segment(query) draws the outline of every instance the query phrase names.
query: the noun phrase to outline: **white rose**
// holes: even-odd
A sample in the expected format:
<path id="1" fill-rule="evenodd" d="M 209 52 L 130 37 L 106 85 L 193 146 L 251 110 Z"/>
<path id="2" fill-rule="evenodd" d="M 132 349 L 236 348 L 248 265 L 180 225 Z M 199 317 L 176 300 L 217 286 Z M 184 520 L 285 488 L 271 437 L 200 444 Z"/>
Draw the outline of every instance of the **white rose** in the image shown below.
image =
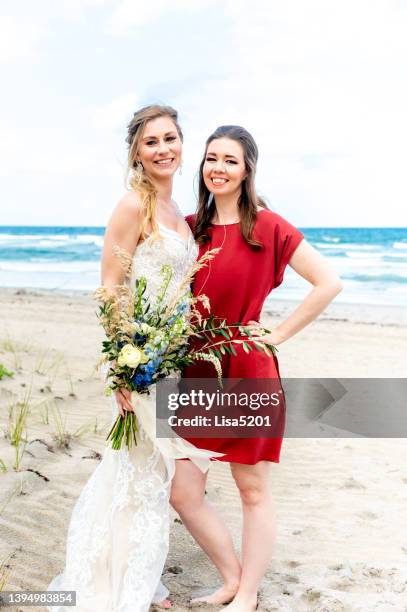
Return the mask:
<path id="1" fill-rule="evenodd" d="M 136 347 L 130 344 L 126 344 L 121 350 L 118 357 L 117 362 L 120 367 L 127 366 L 131 368 L 137 368 L 141 361 L 142 355 L 141 351 Z"/>

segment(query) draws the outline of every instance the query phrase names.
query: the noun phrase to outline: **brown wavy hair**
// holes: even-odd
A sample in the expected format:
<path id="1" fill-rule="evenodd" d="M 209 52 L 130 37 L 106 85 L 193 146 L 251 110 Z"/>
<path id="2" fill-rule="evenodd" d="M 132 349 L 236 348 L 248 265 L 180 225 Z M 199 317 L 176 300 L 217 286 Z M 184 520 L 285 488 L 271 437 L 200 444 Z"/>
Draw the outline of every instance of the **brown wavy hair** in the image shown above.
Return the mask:
<path id="1" fill-rule="evenodd" d="M 217 128 L 209 137 L 206 142 L 205 152 L 199 168 L 199 192 L 195 226 L 193 235 L 199 244 L 205 244 L 209 239 L 208 230 L 212 225 L 211 221 L 216 210 L 215 200 L 205 184 L 203 176 L 203 168 L 206 158 L 208 148 L 213 139 L 228 138 L 236 141 L 243 147 L 244 159 L 247 175 L 242 182 L 241 191 L 238 201 L 238 208 L 240 220 L 240 226 L 243 238 L 255 251 L 262 248 L 262 243 L 253 238 L 253 230 L 257 215 L 257 210 L 259 206 L 267 209 L 268 207 L 264 200 L 257 195 L 255 188 L 255 178 L 258 156 L 258 148 L 251 134 L 243 127 L 231 125 L 225 125 Z"/>
<path id="2" fill-rule="evenodd" d="M 142 213 L 141 226 L 141 238 L 144 240 L 147 236 L 146 229 L 149 224 L 152 230 L 150 235 L 153 239 L 159 237 L 159 231 L 156 219 L 157 197 L 157 190 L 150 178 L 139 165 L 137 161 L 138 150 L 144 129 L 147 123 L 152 120 L 161 117 L 169 117 L 173 122 L 181 140 L 183 143 L 183 134 L 180 126 L 178 122 L 178 114 L 176 110 L 170 106 L 160 105 L 150 105 L 142 108 L 135 112 L 133 117 L 128 126 L 128 133 L 126 140 L 129 148 L 128 153 L 128 160 L 126 182 L 129 188 L 140 195 Z"/>

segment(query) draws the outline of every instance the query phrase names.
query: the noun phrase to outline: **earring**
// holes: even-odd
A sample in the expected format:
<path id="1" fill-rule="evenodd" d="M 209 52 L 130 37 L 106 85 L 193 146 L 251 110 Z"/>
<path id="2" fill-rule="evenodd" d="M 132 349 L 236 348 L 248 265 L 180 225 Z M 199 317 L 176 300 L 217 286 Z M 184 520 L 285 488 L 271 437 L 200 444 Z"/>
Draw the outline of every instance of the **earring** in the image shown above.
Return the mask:
<path id="1" fill-rule="evenodd" d="M 139 161 L 138 161 L 136 166 L 136 170 L 140 173 L 142 173 L 144 169 L 142 163 Z"/>
<path id="2" fill-rule="evenodd" d="M 179 167 L 179 175 L 182 175 L 182 160 Z"/>

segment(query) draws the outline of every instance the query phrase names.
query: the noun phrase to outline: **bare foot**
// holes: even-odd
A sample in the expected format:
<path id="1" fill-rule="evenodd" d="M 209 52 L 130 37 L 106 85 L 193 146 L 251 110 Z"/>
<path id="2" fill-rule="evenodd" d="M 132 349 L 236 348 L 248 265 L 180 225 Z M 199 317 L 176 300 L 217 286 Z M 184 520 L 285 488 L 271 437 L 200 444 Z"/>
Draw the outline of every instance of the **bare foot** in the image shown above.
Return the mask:
<path id="1" fill-rule="evenodd" d="M 257 599 L 245 600 L 241 598 L 236 597 L 230 604 L 223 608 L 222 612 L 255 612 L 258 606 Z"/>
<path id="2" fill-rule="evenodd" d="M 169 609 L 172 607 L 172 603 L 169 599 L 165 599 L 158 602 L 154 603 L 154 605 L 156 608 L 165 609 Z"/>
<path id="3" fill-rule="evenodd" d="M 205 603 L 213 605 L 220 605 L 228 603 L 232 601 L 234 597 L 238 590 L 238 584 L 233 585 L 224 585 L 220 588 L 210 595 L 204 596 L 197 598 L 191 599 L 191 604 L 197 603 Z"/>

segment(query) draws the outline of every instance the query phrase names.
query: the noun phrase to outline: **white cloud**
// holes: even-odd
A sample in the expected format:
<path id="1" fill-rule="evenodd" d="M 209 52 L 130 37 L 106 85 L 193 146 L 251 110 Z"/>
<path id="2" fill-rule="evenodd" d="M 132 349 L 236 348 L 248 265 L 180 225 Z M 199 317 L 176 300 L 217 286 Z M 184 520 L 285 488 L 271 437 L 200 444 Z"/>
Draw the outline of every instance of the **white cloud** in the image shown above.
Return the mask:
<path id="1" fill-rule="evenodd" d="M 388 211 L 388 224 L 392 218 L 401 219 L 400 212 L 407 197 L 407 190 L 401 169 L 407 162 L 405 148 L 407 133 L 407 84 L 404 78 L 407 60 L 407 10 L 398 3 L 385 0 L 344 0 L 340 3 L 326 0 L 263 2 L 255 0 L 249 4 L 236 0 L 227 2 L 227 11 L 233 21 L 234 36 L 233 71 L 223 82 L 215 80 L 205 86 L 210 115 L 225 120 L 224 107 L 229 106 L 227 122 L 243 123 L 254 135 L 260 147 L 259 184 L 272 200 L 285 201 L 289 193 L 290 209 L 297 208 L 300 222 L 314 225 L 319 219 L 326 223 L 363 224 L 368 223 L 379 224 L 384 221 L 383 203 Z M 306 167 L 309 154 L 317 155 L 317 167 Z M 313 216 L 303 214 L 311 203 L 314 211 Z M 210 101 L 209 90 L 214 94 Z"/>
<path id="2" fill-rule="evenodd" d="M 26 59 L 33 60 L 40 42 L 46 35 L 46 30 L 39 24 L 25 21 L 12 15 L 6 15 L 0 15 L 0 63 L 8 63 Z"/>
<path id="3" fill-rule="evenodd" d="M 53 33 L 57 24 L 84 20 L 88 9 L 102 7 L 115 0 L 57 0 L 42 0 L 41 4 L 30 2 L 30 0 L 20 0 L 18 8 L 14 2 L 4 2 L 0 16 L 0 63 L 4 64 L 24 60 L 34 63 L 38 58 L 40 44 L 46 44 L 48 37 L 51 41 Z"/>
<path id="4" fill-rule="evenodd" d="M 126 122 L 129 122 L 134 112 L 140 105 L 138 95 L 135 93 L 127 93 L 119 96 L 102 106 L 89 110 L 89 115 L 92 122 L 95 127 L 106 130 L 113 130 L 117 128 L 123 128 Z"/>
<path id="5" fill-rule="evenodd" d="M 89 8 L 97 7 L 102 7 L 110 3 L 115 0 L 59 0 L 57 7 L 53 7 L 55 12 L 55 8 L 59 14 L 59 17 L 69 19 L 75 20 L 82 19 L 85 15 L 86 10 Z"/>
<path id="6" fill-rule="evenodd" d="M 181 12 L 198 12 L 214 3 L 216 0 L 201 0 L 197 1 L 185 0 L 156 0 L 148 2 L 144 0 L 121 0 L 120 5 L 113 11 L 108 20 L 107 25 L 109 31 L 115 35 L 125 35 L 135 27 L 143 26 L 165 16 Z"/>
<path id="7" fill-rule="evenodd" d="M 19 17 L 11 2 L 7 17 L 0 17 L 0 61 L 6 62 L 2 84 L 8 94 L 2 100 L 4 123 L 0 145 L 0 171 L 11 191 L 1 197 L 8 205 L 8 221 L 21 206 L 28 222 L 49 215 L 56 223 L 54 193 L 62 194 L 64 222 L 84 216 L 82 201 L 91 206 L 87 218 L 101 224 L 121 191 L 126 148 L 124 142 L 126 124 L 137 106 L 161 98 L 178 108 L 185 135 L 183 176 L 176 179 L 176 197 L 185 212 L 193 208 L 192 182 L 207 136 L 220 123 L 244 124 L 254 135 L 260 147 L 258 188 L 296 224 L 400 225 L 407 194 L 405 179 L 407 128 L 407 86 L 404 76 L 407 66 L 407 6 L 396 0 L 250 0 L 226 0 L 221 4 L 212 0 L 197 1 L 81 0 L 43 1 L 41 12 L 29 1 Z M 26 177 L 38 208 L 24 202 L 22 174 Z M 30 117 L 25 116 L 26 74 L 30 79 Z M 185 35 L 189 34 L 196 43 L 185 47 Z M 19 73 L 6 65 L 19 60 Z"/>
<path id="8" fill-rule="evenodd" d="M 82 176 L 86 177 L 111 174 L 111 156 L 108 148 L 111 143 L 89 138 L 85 143 L 78 132 L 73 132 L 69 137 L 64 129 L 38 127 L 24 128 L 17 126 L 10 126 L 2 131 L 2 139 L 0 147 L 0 175 L 11 177 L 25 174 L 35 176 L 58 177 L 62 182 L 67 179 L 72 180 Z"/>

